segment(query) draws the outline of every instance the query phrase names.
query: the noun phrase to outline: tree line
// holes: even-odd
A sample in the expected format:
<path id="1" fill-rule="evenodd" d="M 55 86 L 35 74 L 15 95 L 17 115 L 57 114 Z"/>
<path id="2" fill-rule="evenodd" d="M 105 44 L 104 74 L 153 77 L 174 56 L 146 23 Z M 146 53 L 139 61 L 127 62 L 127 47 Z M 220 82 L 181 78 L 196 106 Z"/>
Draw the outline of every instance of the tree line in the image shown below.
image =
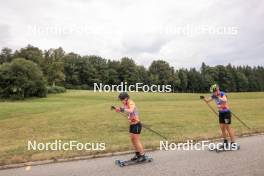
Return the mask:
<path id="1" fill-rule="evenodd" d="M 264 70 L 263 66 L 234 66 L 230 64 L 225 65 L 210 66 L 202 63 L 200 69 L 192 68 L 188 69 L 184 68 L 176 69 L 167 62 L 163 60 L 154 60 L 148 68 L 136 64 L 133 59 L 124 57 L 119 60 L 112 60 L 93 55 L 88 55 L 82 56 L 74 52 L 66 53 L 61 47 L 54 49 L 42 50 L 37 47 L 29 45 L 24 48 L 14 51 L 8 48 L 2 48 L 0 55 L 0 94 L 6 94 L 9 92 L 21 90 L 25 94 L 24 90 L 27 85 L 19 86 L 23 80 L 39 80 L 39 83 L 32 82 L 26 84 L 37 84 L 42 86 L 42 90 L 46 86 L 62 86 L 69 89 L 93 89 L 93 83 L 101 83 L 111 85 L 116 85 L 126 81 L 128 84 L 143 83 L 149 85 L 151 84 L 164 85 L 168 84 L 172 86 L 174 92 L 208 92 L 209 88 L 211 84 L 218 83 L 223 90 L 231 92 L 254 91 L 264 91 Z M 28 90 L 27 94 L 31 94 L 33 90 Z M 17 83 L 15 78 L 21 77 Z M 11 87 L 7 92 L 7 87 Z M 23 74 L 19 72 L 22 70 Z"/>

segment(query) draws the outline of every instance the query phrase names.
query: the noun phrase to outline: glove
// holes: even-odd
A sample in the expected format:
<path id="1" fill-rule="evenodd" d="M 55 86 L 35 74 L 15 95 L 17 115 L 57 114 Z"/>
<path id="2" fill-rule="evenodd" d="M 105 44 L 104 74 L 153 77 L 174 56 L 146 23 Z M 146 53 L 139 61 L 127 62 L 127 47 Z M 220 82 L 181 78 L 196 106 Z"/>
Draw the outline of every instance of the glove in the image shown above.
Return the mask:
<path id="1" fill-rule="evenodd" d="M 204 96 L 200 96 L 200 99 L 204 99 L 205 97 Z"/>
<path id="2" fill-rule="evenodd" d="M 120 112 L 124 112 L 124 108 L 120 107 Z"/>
<path id="3" fill-rule="evenodd" d="M 117 112 L 124 112 L 124 108 L 120 107 L 116 107 L 115 110 Z"/>
<path id="4" fill-rule="evenodd" d="M 121 111 L 120 107 L 115 107 L 115 111 L 117 112 L 121 112 Z"/>
<path id="5" fill-rule="evenodd" d="M 124 108 L 120 107 L 110 106 L 112 107 L 109 109 L 114 110 L 117 112 L 124 112 Z"/>

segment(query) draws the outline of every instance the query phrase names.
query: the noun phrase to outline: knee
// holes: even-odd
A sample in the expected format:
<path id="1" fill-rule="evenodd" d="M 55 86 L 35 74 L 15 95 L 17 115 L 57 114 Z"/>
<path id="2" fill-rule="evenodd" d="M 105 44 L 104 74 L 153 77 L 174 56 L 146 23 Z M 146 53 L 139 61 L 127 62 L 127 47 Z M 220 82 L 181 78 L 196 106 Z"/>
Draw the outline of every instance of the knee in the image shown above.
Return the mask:
<path id="1" fill-rule="evenodd" d="M 136 141 L 138 140 L 138 137 L 135 135 L 131 135 L 131 140 L 135 142 Z"/>
<path id="2" fill-rule="evenodd" d="M 231 128 L 230 125 L 226 125 L 226 129 L 229 130 L 233 129 Z"/>
<path id="3" fill-rule="evenodd" d="M 225 131 L 225 126 L 221 124 L 220 127 L 221 130 L 224 131 Z"/>

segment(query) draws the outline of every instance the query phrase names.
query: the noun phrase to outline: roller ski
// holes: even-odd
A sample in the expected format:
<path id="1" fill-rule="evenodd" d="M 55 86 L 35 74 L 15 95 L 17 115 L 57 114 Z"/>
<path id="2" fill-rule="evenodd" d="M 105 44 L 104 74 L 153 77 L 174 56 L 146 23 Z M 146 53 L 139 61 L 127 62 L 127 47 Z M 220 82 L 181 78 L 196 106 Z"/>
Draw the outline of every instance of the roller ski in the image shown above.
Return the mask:
<path id="1" fill-rule="evenodd" d="M 142 155 L 144 156 L 139 156 L 135 155 L 134 157 L 129 160 L 117 160 L 116 159 L 115 164 L 121 167 L 132 165 L 140 164 L 145 163 L 152 162 L 153 160 L 154 159 L 148 156 Z"/>

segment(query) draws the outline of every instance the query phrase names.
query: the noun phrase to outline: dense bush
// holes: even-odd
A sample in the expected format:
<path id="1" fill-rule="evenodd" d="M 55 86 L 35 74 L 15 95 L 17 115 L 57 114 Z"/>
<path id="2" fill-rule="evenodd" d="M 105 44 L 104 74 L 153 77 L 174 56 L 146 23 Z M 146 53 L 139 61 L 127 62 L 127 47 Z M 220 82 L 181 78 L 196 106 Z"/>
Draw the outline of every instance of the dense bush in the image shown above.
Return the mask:
<path id="1" fill-rule="evenodd" d="M 64 87 L 56 86 L 50 86 L 52 87 L 47 87 L 47 92 L 52 94 L 53 93 L 62 93 L 66 92 L 66 89 Z"/>
<path id="2" fill-rule="evenodd" d="M 67 84 L 66 83 L 65 88 L 70 89 L 85 90 L 91 90 L 94 88 L 92 86 L 86 85 L 85 84 L 81 85 L 75 85 Z"/>
<path id="3" fill-rule="evenodd" d="M 0 98 L 21 99 L 23 99 L 29 97 L 45 97 L 47 92 L 43 78 L 43 76 L 42 72 L 38 66 L 34 63 L 31 61 L 20 58 L 15 59 L 11 61 L 13 62 L 1 64 L 0 66 Z"/>

